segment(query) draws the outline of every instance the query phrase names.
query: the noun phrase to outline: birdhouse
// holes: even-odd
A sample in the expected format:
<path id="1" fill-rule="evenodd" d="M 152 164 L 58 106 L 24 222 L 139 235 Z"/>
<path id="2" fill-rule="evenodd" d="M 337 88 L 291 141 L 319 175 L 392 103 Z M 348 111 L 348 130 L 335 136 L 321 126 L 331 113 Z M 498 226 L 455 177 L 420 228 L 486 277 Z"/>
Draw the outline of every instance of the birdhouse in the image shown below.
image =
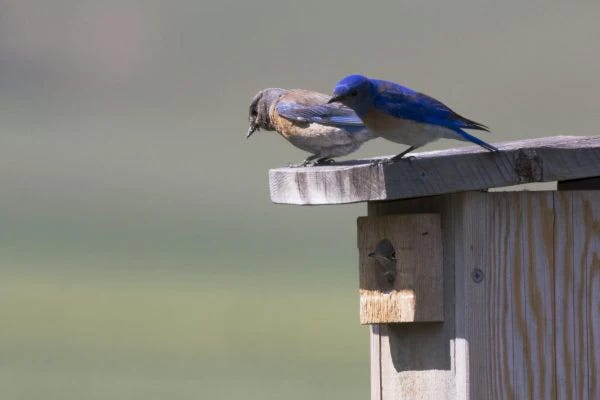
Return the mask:
<path id="1" fill-rule="evenodd" d="M 393 163 L 350 161 L 322 167 L 272 169 L 269 173 L 271 200 L 276 203 L 307 205 L 367 202 L 368 216 L 357 218 L 358 278 L 360 302 L 359 321 L 371 326 L 371 399 L 600 399 L 600 190 L 600 137 L 553 137 L 500 144 L 498 154 L 470 147 L 425 153 Z M 556 191 L 494 191 L 490 189 L 533 182 L 558 182 Z"/>

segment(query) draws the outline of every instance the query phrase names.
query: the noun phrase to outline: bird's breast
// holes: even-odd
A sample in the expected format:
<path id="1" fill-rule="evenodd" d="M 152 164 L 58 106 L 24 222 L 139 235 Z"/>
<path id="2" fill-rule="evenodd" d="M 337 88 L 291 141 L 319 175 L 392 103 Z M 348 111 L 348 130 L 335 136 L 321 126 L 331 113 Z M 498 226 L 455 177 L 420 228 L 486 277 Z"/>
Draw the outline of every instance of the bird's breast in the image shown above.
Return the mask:
<path id="1" fill-rule="evenodd" d="M 276 131 L 294 145 L 304 150 L 315 153 L 319 152 L 322 148 L 329 148 L 339 146 L 359 145 L 363 142 L 371 138 L 370 134 L 365 130 L 358 133 L 354 134 L 342 128 L 315 123 L 291 121 L 282 117 L 273 109 L 270 116 L 271 123 Z"/>

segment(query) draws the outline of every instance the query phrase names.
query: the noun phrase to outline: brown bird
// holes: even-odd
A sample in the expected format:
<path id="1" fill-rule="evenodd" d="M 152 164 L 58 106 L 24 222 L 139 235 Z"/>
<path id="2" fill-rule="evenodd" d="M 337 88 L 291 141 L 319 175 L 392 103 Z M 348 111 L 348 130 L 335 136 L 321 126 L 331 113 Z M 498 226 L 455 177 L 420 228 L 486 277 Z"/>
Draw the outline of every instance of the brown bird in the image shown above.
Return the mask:
<path id="1" fill-rule="evenodd" d="M 257 93 L 250 104 L 249 111 L 249 118 L 250 126 L 247 134 L 248 138 L 256 131 L 262 129 L 269 131 L 276 131 L 291 143 L 298 148 L 311 153 L 302 163 L 292 166 L 300 166 L 332 164 L 331 158 L 347 155 L 355 151 L 366 141 L 376 137 L 364 125 L 356 114 L 349 108 L 341 104 L 327 104 L 331 97 L 318 92 L 299 89 L 268 88 Z"/>

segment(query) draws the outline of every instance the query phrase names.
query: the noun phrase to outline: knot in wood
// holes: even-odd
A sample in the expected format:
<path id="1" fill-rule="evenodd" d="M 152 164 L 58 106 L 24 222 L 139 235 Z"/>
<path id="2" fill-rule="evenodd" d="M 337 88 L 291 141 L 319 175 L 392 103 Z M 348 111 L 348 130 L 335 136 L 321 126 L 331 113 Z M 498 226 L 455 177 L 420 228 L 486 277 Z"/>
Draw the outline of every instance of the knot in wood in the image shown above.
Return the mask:
<path id="1" fill-rule="evenodd" d="M 543 181 L 543 164 L 541 159 L 534 150 L 520 150 L 517 155 L 514 168 L 516 174 L 518 178 L 519 183 L 538 182 Z"/>
<path id="2" fill-rule="evenodd" d="M 482 270 L 478 268 L 476 268 L 472 270 L 471 275 L 472 280 L 476 283 L 480 283 L 482 282 L 484 278 L 484 274 Z"/>

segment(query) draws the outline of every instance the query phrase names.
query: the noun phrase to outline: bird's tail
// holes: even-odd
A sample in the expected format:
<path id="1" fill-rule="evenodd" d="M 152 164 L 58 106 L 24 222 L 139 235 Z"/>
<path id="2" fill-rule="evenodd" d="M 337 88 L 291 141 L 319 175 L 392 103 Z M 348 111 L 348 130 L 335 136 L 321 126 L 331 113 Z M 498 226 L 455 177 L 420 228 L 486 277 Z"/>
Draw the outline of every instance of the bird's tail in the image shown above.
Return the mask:
<path id="1" fill-rule="evenodd" d="M 467 129 L 481 130 L 489 132 L 489 128 L 485 125 L 456 114 L 456 118 L 460 121 L 460 128 Z"/>
<path id="2" fill-rule="evenodd" d="M 464 140 L 472 142 L 492 152 L 495 152 L 500 151 L 496 147 L 492 145 L 487 143 L 476 137 L 471 135 L 464 131 L 460 129 L 455 130 Z"/>

